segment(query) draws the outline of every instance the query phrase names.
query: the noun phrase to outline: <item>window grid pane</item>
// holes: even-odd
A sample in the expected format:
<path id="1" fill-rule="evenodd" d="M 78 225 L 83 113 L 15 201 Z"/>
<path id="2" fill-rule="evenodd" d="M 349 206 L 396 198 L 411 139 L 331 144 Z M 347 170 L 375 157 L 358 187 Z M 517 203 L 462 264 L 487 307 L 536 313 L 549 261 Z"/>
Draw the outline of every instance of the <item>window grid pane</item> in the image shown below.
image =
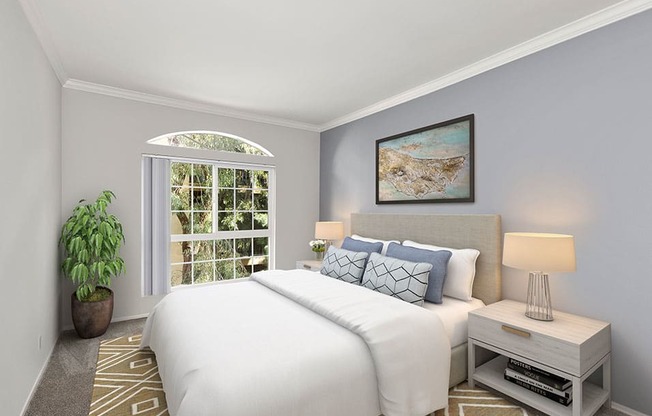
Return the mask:
<path id="1" fill-rule="evenodd" d="M 226 168 L 215 164 L 172 162 L 171 182 L 172 199 L 171 203 L 172 235 L 184 235 L 184 241 L 171 243 L 172 286 L 189 285 L 245 277 L 254 272 L 268 269 L 270 252 L 267 234 L 269 226 L 268 198 L 269 194 L 269 171 L 258 169 Z M 250 234 L 256 231 L 264 232 L 265 235 L 244 238 L 206 239 L 207 235 L 224 231 L 232 232 L 245 231 Z M 197 239 L 200 234 L 205 237 Z"/>

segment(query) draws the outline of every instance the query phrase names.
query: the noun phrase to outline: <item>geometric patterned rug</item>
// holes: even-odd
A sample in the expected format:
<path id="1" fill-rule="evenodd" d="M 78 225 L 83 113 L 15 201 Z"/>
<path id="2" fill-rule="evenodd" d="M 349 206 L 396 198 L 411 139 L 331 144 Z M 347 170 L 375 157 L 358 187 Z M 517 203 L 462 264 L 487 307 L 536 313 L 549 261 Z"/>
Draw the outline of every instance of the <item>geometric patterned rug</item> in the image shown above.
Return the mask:
<path id="1" fill-rule="evenodd" d="M 449 403 L 446 409 L 439 410 L 434 413 L 435 416 L 520 416 L 529 416 L 525 409 L 487 391 L 477 388 L 471 389 L 465 381 L 449 390 Z"/>
<path id="2" fill-rule="evenodd" d="M 142 351 L 138 349 L 142 335 L 134 335 L 103 341 L 100 345 L 89 416 L 169 416 L 155 355 L 151 350 Z M 528 416 L 526 410 L 487 391 L 478 388 L 472 389 L 468 387 L 468 383 L 464 382 L 449 390 L 449 403 L 448 408 L 436 411 L 434 416 Z"/>
<path id="3" fill-rule="evenodd" d="M 168 416 L 167 405 L 154 353 L 150 350 L 139 351 L 141 335 L 120 337 L 112 340 L 105 340 L 100 343 L 89 416 Z"/>

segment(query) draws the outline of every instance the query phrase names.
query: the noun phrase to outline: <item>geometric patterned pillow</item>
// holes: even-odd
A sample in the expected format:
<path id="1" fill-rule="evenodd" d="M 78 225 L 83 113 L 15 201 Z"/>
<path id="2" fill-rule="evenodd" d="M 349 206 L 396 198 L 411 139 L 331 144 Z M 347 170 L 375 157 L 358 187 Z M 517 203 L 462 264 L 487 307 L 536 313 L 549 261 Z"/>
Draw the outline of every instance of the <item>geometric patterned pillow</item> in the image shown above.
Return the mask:
<path id="1" fill-rule="evenodd" d="M 381 255 L 376 253 L 371 253 L 363 277 L 361 285 L 368 288 L 400 299 L 419 306 L 423 305 L 425 294 L 427 290 L 429 274 L 433 264 L 425 263 L 414 263 Z"/>
<path id="2" fill-rule="evenodd" d="M 433 264 L 433 266 L 429 274 L 429 280 L 427 290 L 424 299 L 432 303 L 441 304 L 443 301 L 443 288 L 446 280 L 448 264 L 452 254 L 451 252 L 446 250 L 434 251 L 405 246 L 395 243 L 390 243 L 386 252 L 386 256 L 400 259 L 412 262 Z"/>
<path id="3" fill-rule="evenodd" d="M 330 246 L 322 263 L 321 274 L 325 275 L 351 283 L 359 285 L 364 269 L 368 254 L 365 252 L 355 252 Z"/>

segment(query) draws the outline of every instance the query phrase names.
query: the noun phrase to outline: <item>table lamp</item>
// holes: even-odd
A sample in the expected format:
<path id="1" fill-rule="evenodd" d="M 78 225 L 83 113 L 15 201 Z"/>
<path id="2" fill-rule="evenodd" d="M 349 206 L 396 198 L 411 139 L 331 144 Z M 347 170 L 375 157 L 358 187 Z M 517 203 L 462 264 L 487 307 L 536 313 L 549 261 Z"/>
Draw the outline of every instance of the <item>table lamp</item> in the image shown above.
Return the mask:
<path id="1" fill-rule="evenodd" d="M 315 223 L 315 238 L 323 240 L 327 243 L 325 245 L 327 251 L 329 244 L 330 246 L 331 241 L 340 240 L 344 238 L 344 227 L 343 222 L 335 221 L 321 221 Z"/>
<path id="2" fill-rule="evenodd" d="M 529 276 L 526 311 L 525 315 L 530 318 L 545 321 L 552 321 L 553 318 L 548 276 L 547 272 L 568 272 L 576 270 L 576 264 L 574 244 L 574 237 L 570 235 L 539 233 L 522 233 L 505 233 L 503 253 L 503 264 L 509 267 L 529 271 Z"/>

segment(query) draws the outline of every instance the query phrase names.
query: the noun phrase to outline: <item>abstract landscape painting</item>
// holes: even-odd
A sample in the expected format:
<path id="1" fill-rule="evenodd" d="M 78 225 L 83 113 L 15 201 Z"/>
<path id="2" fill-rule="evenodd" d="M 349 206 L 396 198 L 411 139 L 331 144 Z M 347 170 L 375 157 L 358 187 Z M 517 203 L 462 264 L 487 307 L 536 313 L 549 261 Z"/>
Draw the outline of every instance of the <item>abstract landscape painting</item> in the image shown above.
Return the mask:
<path id="1" fill-rule="evenodd" d="M 382 139 L 376 141 L 376 204 L 399 203 L 440 202 L 473 202 L 474 198 L 473 152 L 474 130 L 474 114 L 450 120 Z"/>

